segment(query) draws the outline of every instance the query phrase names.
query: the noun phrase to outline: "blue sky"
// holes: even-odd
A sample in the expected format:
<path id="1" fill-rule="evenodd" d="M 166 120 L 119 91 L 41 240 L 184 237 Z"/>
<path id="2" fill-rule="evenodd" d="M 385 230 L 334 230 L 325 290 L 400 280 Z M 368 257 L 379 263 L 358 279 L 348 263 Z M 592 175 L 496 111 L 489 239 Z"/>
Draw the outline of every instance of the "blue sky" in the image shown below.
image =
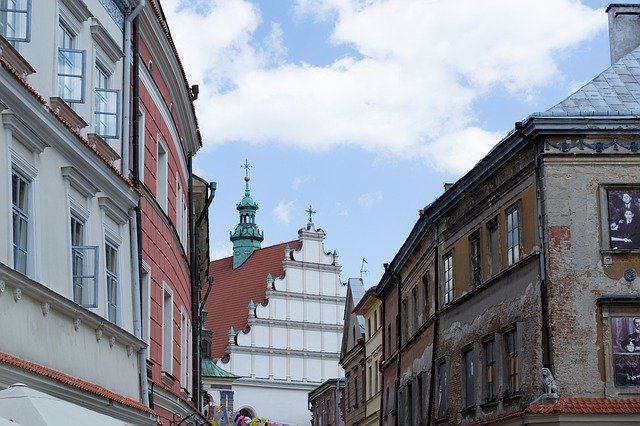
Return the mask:
<path id="1" fill-rule="evenodd" d="M 265 234 L 264 246 L 297 238 L 297 230 L 306 224 L 309 204 L 316 212 L 314 222 L 326 232 L 325 250 L 339 252 L 343 280 L 359 276 L 363 258 L 367 260 L 366 286 L 376 285 L 383 272 L 383 263 L 391 261 L 417 220 L 419 210 L 442 193 L 444 183 L 456 181 L 519 121 L 534 112 L 550 108 L 604 70 L 610 63 L 605 9 L 608 3 L 600 1 L 548 0 L 532 2 L 501 0 L 482 2 L 471 0 L 203 0 L 195 1 L 165 0 L 161 1 L 190 83 L 200 85 L 200 97 L 195 103 L 205 144 L 194 160 L 195 172 L 219 185 L 211 210 L 211 245 L 214 258 L 230 255 L 229 234 L 239 221 L 235 205 L 243 197 L 245 158 L 252 164 L 251 194 L 260 206 L 256 221 Z"/>

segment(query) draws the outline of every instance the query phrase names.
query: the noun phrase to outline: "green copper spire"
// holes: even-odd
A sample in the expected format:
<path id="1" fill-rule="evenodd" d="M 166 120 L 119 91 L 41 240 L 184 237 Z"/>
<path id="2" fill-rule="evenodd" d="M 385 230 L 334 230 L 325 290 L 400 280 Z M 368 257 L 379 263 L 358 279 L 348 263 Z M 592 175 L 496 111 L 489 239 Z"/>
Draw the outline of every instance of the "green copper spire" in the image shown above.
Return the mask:
<path id="1" fill-rule="evenodd" d="M 245 196 L 236 207 L 239 213 L 240 220 L 234 232 L 230 234 L 230 239 L 233 243 L 233 269 L 235 269 L 243 264 L 255 250 L 261 248 L 261 243 L 264 239 L 264 234 L 259 229 L 255 222 L 255 214 L 259 207 L 257 203 L 251 198 L 249 185 L 250 177 L 248 173 L 250 166 L 246 160 L 242 166 L 246 171 L 245 178 Z"/>

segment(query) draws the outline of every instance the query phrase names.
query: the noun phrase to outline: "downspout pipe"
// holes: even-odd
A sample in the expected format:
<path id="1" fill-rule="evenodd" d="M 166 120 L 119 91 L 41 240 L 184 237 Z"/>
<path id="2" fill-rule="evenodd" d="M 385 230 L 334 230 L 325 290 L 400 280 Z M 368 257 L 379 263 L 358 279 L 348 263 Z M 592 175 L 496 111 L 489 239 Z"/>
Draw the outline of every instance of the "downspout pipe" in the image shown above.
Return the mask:
<path id="1" fill-rule="evenodd" d="M 430 374 L 429 399 L 427 417 L 427 424 L 429 425 L 433 424 L 433 411 L 435 392 L 435 374 L 437 355 L 437 350 L 439 323 L 439 279 L 439 227 L 438 223 L 431 220 L 425 216 L 424 220 L 435 227 L 434 268 L 434 274 L 435 278 L 434 283 L 434 305 L 435 311 L 433 331 L 432 352 Z"/>
<path id="2" fill-rule="evenodd" d="M 132 34 L 132 23 L 139 15 L 146 4 L 146 0 L 139 0 L 138 5 L 126 16 L 124 24 L 124 37 L 123 82 L 123 99 L 122 103 L 123 107 L 122 116 L 122 155 L 121 172 L 125 177 L 129 178 L 129 158 L 130 116 L 133 108 L 129 108 L 130 100 L 131 71 Z M 133 58 L 133 63 L 137 62 L 137 56 Z M 135 117 L 137 114 L 137 109 L 133 109 Z M 136 80 L 136 85 L 139 83 Z"/>
<path id="3" fill-rule="evenodd" d="M 130 224 L 132 247 L 132 264 L 134 335 L 142 340 L 147 336 L 142 336 L 142 309 L 141 305 L 142 295 L 141 277 L 142 261 L 142 245 L 141 208 L 139 199 L 137 206 L 130 214 Z M 133 73 L 135 83 L 133 89 L 133 108 L 136 112 L 139 105 L 138 52 L 138 16 L 145 4 L 145 0 L 140 0 L 138 5 L 125 21 L 125 37 L 129 37 L 124 49 L 130 51 L 125 57 L 125 74 L 128 82 L 124 88 L 123 92 L 128 100 L 123 105 L 124 110 L 129 111 L 129 89 L 131 78 L 129 66 L 129 61 L 131 45 L 131 25 L 133 21 L 133 40 L 134 50 Z M 140 370 L 139 377 L 142 401 L 145 406 L 149 407 L 149 386 L 146 373 L 146 363 L 148 347 L 138 351 L 138 361 Z M 132 121 L 134 149 L 137 153 L 139 142 L 138 115 L 135 114 Z M 136 189 L 140 188 L 139 171 L 139 156 L 135 155 L 133 165 L 133 182 Z M 123 149 L 125 145 L 128 153 L 129 123 L 128 118 L 123 123 Z M 123 169 L 129 165 L 128 158 L 126 163 L 123 162 Z M 124 137 L 126 128 L 126 140 Z"/>
<path id="4" fill-rule="evenodd" d="M 540 162 L 541 150 L 535 142 L 527 135 L 523 131 L 524 126 L 522 122 L 516 122 L 514 127 L 518 136 L 523 140 L 533 145 L 536 151 L 534 167 L 536 186 L 536 196 L 537 220 L 538 237 L 540 246 L 539 253 L 539 273 L 541 296 L 542 345 L 543 363 L 543 367 L 548 368 L 553 371 L 552 366 L 553 364 L 551 346 L 551 337 L 549 317 L 548 284 L 546 278 L 546 268 L 545 245 L 542 204 L 543 206 L 543 190 L 541 176 L 541 167 Z"/>

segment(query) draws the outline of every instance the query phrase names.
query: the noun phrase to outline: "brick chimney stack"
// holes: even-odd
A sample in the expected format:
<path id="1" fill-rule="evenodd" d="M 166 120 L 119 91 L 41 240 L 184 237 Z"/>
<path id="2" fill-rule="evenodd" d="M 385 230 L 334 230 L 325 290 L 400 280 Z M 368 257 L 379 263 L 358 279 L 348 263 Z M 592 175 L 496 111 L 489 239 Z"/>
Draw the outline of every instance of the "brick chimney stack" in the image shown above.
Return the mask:
<path id="1" fill-rule="evenodd" d="M 640 45 L 640 4 L 611 4 L 606 10 L 608 14 L 611 61 L 612 65 Z"/>

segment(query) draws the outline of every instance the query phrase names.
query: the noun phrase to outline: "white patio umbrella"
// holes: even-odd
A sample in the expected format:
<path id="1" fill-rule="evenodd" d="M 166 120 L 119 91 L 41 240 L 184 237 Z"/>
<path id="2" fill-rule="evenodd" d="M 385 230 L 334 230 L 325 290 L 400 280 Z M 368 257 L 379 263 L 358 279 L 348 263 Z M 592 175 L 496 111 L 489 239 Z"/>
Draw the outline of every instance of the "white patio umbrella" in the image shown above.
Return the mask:
<path id="1" fill-rule="evenodd" d="M 13 419 L 18 425 L 41 426 L 54 426 L 85 425 L 94 424 L 104 426 L 127 426 L 125 422 L 94 411 L 30 388 L 26 385 L 17 383 L 4 390 L 0 391 L 0 417 Z M 16 426 L 16 423 L 8 422 L 6 426 Z M 3 422 L 0 426 L 5 426 Z"/>

